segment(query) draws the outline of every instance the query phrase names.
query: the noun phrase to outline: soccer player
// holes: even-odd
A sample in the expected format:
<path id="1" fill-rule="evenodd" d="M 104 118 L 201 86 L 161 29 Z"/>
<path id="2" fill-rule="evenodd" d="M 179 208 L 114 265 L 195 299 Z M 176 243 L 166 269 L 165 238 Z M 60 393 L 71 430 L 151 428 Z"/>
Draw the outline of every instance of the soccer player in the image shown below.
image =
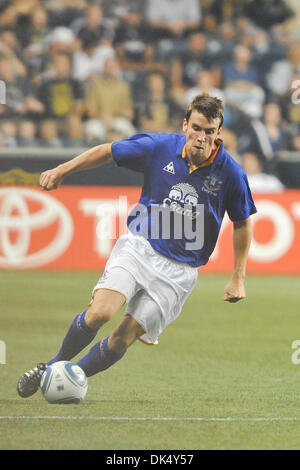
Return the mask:
<path id="1" fill-rule="evenodd" d="M 48 362 L 39 364 L 20 378 L 17 388 L 20 397 L 29 397 L 38 390 L 42 374 L 49 364 L 62 360 L 70 360 L 92 342 L 102 325 L 109 321 L 125 303 L 126 307 L 124 317 L 110 336 L 96 343 L 77 363 L 84 371 L 88 377 L 108 368 L 123 357 L 128 347 L 138 339 L 149 344 L 156 344 L 159 336 L 166 327 L 178 317 L 184 304 L 197 282 L 198 267 L 206 264 L 216 244 L 223 217 L 226 211 L 233 224 L 234 269 L 224 291 L 224 301 L 237 302 L 245 297 L 245 285 L 246 262 L 251 239 L 251 228 L 250 215 L 256 212 L 244 169 L 225 151 L 223 141 L 219 138 L 224 112 L 222 103 L 219 99 L 205 95 L 198 95 L 189 105 L 183 123 L 183 134 L 139 134 L 125 140 L 95 146 L 69 161 L 41 174 L 40 183 L 44 190 L 52 190 L 58 187 L 66 176 L 76 171 L 93 168 L 113 160 L 116 164 L 144 173 L 144 182 L 139 205 L 127 216 L 128 233 L 119 238 L 112 251 L 102 276 L 94 288 L 91 302 L 88 308 L 74 318 L 57 355 Z"/>

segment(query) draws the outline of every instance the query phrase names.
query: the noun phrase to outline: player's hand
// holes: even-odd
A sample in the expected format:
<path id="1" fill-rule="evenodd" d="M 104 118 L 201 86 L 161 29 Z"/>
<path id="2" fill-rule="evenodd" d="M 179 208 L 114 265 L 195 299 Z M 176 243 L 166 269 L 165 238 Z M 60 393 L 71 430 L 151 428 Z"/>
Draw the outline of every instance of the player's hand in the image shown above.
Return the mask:
<path id="1" fill-rule="evenodd" d="M 244 281 L 244 279 L 245 278 L 234 275 L 232 277 L 226 286 L 224 290 L 224 295 L 223 300 L 226 301 L 233 303 L 237 302 L 245 298 L 246 297 Z"/>
<path id="2" fill-rule="evenodd" d="M 53 168 L 55 169 L 48 170 L 40 174 L 40 186 L 41 186 L 43 190 L 52 190 L 57 188 L 61 183 L 63 179 L 61 173 L 58 168 Z"/>

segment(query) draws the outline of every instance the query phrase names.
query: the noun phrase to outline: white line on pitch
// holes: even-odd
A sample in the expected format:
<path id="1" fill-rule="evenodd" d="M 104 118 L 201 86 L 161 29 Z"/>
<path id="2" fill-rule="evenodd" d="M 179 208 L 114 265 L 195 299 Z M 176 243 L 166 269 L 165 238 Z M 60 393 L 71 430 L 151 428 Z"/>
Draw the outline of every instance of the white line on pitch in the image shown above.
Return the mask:
<path id="1" fill-rule="evenodd" d="M 300 421 L 300 417 L 229 417 L 113 417 L 105 416 L 101 417 L 81 416 L 28 416 L 0 416 L 0 420 L 65 420 L 74 421 L 78 420 L 99 421 L 185 421 L 220 422 L 260 422 L 283 421 Z"/>

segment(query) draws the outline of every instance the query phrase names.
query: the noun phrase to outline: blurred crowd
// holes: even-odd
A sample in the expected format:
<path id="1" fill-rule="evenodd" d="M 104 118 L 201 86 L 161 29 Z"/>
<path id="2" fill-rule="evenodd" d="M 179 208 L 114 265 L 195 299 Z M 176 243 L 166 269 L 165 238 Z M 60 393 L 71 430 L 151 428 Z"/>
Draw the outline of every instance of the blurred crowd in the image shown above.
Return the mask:
<path id="1" fill-rule="evenodd" d="M 197 93 L 206 92 L 223 100 L 226 110 L 222 137 L 230 153 L 239 160 L 254 153 L 263 169 L 280 150 L 300 150 L 300 94 L 296 92 L 300 85 L 299 5 L 293 0 L 8 0 L 0 0 L 0 78 L 5 87 L 5 104 L 3 98 L 3 86 L 0 107 L 0 147 L 83 147 L 127 137 L 137 132 L 180 132 L 187 104 Z"/>

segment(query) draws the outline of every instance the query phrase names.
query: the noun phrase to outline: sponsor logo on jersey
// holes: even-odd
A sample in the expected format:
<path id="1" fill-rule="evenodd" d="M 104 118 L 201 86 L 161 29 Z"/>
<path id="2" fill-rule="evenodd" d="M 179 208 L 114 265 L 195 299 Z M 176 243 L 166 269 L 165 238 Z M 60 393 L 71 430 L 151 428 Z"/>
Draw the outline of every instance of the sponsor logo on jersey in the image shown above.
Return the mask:
<path id="1" fill-rule="evenodd" d="M 198 196 L 197 192 L 193 186 L 187 183 L 179 183 L 171 187 L 169 194 L 169 196 L 163 200 L 163 206 L 168 207 L 172 210 L 185 216 L 190 217 L 194 219 L 200 214 L 196 209 L 198 202 Z"/>

